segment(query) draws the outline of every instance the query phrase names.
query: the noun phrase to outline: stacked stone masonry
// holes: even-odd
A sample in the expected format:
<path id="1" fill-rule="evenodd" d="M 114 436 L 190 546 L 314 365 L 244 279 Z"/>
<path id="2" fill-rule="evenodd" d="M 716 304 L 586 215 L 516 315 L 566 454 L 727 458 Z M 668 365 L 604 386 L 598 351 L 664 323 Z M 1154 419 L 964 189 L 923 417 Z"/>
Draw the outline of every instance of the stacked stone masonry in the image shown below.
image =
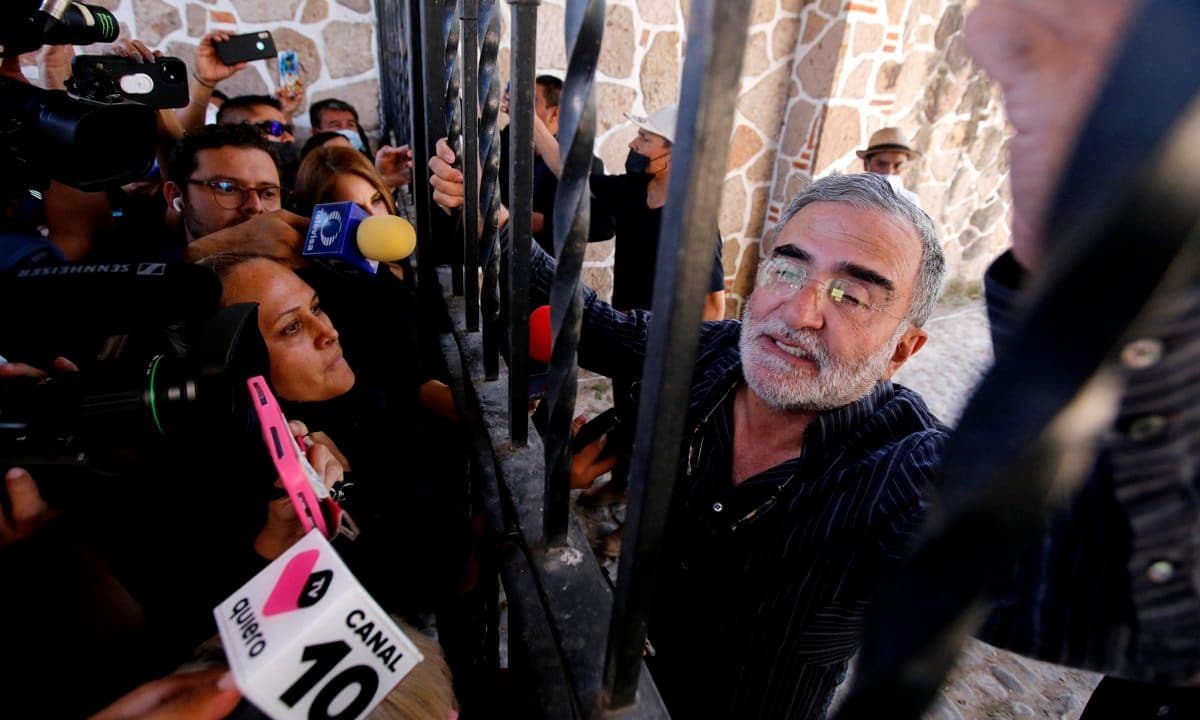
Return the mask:
<path id="1" fill-rule="evenodd" d="M 954 285 L 975 285 L 989 262 L 1009 243 L 1008 126 L 1001 107 L 999 90 L 972 64 L 963 47 L 963 21 L 975 0 L 754 0 L 718 226 L 726 241 L 724 257 L 729 315 L 735 315 L 752 285 L 759 241 L 769 234 L 789 198 L 814 177 L 861 171 L 862 163 L 854 154 L 875 130 L 891 125 L 904 128 L 922 154 L 903 176 L 939 229 Z M 609 0 L 597 89 L 598 123 L 597 152 L 610 172 L 620 172 L 634 128 L 622 115 L 626 111 L 644 115 L 676 101 L 686 42 L 688 3 L 657 0 Z M 539 13 L 538 68 L 565 68 L 563 26 L 564 0 L 543 0 Z M 598 243 L 590 247 L 584 277 L 603 293 L 611 288 L 612 243 Z M 502 50 L 501 66 L 507 69 L 507 39 Z"/>
<path id="2" fill-rule="evenodd" d="M 963 21 L 974 0 L 754 0 L 718 225 L 725 239 L 724 263 L 732 316 L 752 287 L 760 240 L 771 232 L 788 199 L 814 177 L 862 170 L 855 153 L 875 130 L 889 125 L 904 128 L 922 154 L 903 177 L 939 228 L 955 285 L 976 284 L 988 262 L 1009 243 L 1009 206 L 1007 148 L 1010 132 L 1000 105 L 1000 93 L 972 63 L 963 48 Z M 295 50 L 300 56 L 309 102 L 336 95 L 358 106 L 369 132 L 380 128 L 375 20 L 372 0 L 98 0 L 117 14 L 125 37 L 136 37 L 167 53 L 191 60 L 199 38 L 210 30 L 272 30 L 279 50 Z M 636 132 L 622 113 L 647 114 L 677 101 L 686 42 L 687 0 L 609 0 L 597 86 L 598 125 L 597 152 L 610 172 L 621 172 L 627 144 Z M 543 0 L 539 10 L 537 62 L 540 69 L 565 68 L 564 0 Z M 272 92 L 278 84 L 274 63 L 258 62 L 220 86 L 229 94 Z M 584 278 L 604 295 L 611 291 L 612 242 L 591 245 Z M 500 66 L 507 76 L 509 7 L 502 1 L 503 37 Z M 296 123 L 305 128 L 308 117 L 301 112 Z"/>

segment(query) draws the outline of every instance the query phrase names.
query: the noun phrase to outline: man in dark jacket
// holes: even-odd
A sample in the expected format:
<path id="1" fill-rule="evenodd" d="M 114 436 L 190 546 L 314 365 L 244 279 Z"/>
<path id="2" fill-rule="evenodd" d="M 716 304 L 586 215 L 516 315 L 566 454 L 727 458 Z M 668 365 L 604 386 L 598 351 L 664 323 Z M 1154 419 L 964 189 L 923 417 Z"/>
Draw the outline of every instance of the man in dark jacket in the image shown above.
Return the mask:
<path id="1" fill-rule="evenodd" d="M 944 258 L 931 220 L 878 175 L 864 174 L 824 178 L 797 195 L 781 218 L 777 241 L 761 265 L 757 286 L 743 319 L 704 324 L 688 410 L 687 450 L 680 458 L 664 548 L 664 560 L 647 633 L 657 654 L 648 663 L 668 708 L 677 717 L 821 718 L 859 643 L 862 616 L 878 584 L 904 556 L 924 513 L 926 488 L 941 453 L 946 431 L 916 393 L 889 382 L 895 371 L 923 346 L 927 336 L 921 328 L 935 306 L 945 273 Z M 585 288 L 579 365 L 608 376 L 641 373 L 652 314 L 646 311 L 619 312 Z M 453 154 L 443 142 L 431 164 L 436 201 L 450 208 L 461 204 L 462 174 L 452 168 Z M 547 297 L 555 263 L 535 247 L 531 267 L 533 302 Z"/>

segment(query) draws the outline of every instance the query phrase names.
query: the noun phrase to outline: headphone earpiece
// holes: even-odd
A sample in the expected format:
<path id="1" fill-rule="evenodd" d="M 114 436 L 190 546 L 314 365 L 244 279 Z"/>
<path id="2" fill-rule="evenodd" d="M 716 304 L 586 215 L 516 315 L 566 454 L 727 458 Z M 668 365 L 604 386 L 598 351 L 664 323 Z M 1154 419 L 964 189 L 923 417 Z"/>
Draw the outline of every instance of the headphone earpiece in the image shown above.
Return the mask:
<path id="1" fill-rule="evenodd" d="M 183 204 L 182 198 L 177 196 L 173 200 L 172 206 L 176 212 L 182 213 L 184 209 Z"/>

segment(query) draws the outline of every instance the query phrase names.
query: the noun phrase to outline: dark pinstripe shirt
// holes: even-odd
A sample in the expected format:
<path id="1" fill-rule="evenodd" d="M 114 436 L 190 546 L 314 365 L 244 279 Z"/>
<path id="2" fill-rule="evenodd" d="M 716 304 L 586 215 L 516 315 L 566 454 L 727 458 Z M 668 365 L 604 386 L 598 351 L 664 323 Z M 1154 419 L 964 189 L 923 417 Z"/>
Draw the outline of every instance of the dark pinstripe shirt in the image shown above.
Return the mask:
<path id="1" fill-rule="evenodd" d="M 1182 684 L 1200 672 L 1200 441 L 1200 288 L 1166 303 L 1144 326 L 1144 335 L 1121 349 L 1119 356 L 1126 386 L 1115 425 L 1103 439 L 1095 466 L 1077 494 L 1052 513 L 1044 536 L 1019 564 L 1011 587 L 999 602 L 979 636 L 986 641 L 1040 659 L 1150 682 Z M 985 278 L 993 337 L 1003 339 L 1013 328 L 1022 272 L 1008 253 L 995 262 Z"/>
<path id="2" fill-rule="evenodd" d="M 859 643 L 862 616 L 879 582 L 903 557 L 924 513 L 926 492 L 945 438 L 945 430 L 915 392 L 882 381 L 860 401 L 821 416 L 808 427 L 795 458 L 732 486 L 733 396 L 743 379 L 738 347 L 740 322 L 705 323 L 701 336 L 688 413 L 688 450 L 680 460 L 649 638 L 657 653 L 648 663 L 674 717 L 821 718 Z M 579 347 L 580 365 L 604 374 L 640 374 L 651 315 L 644 311 L 619 313 L 585 289 L 584 327 Z M 554 263 L 535 247 L 531 273 L 534 305 L 545 301 Z"/>

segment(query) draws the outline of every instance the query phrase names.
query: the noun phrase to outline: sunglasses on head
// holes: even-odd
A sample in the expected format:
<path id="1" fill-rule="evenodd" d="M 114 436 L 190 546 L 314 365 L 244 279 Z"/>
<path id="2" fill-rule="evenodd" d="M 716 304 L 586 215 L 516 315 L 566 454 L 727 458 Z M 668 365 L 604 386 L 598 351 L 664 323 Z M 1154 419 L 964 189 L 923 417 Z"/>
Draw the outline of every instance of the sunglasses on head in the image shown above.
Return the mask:
<path id="1" fill-rule="evenodd" d="M 293 131 L 293 124 L 271 120 L 257 122 L 253 125 L 269 136 L 278 137 Z"/>

